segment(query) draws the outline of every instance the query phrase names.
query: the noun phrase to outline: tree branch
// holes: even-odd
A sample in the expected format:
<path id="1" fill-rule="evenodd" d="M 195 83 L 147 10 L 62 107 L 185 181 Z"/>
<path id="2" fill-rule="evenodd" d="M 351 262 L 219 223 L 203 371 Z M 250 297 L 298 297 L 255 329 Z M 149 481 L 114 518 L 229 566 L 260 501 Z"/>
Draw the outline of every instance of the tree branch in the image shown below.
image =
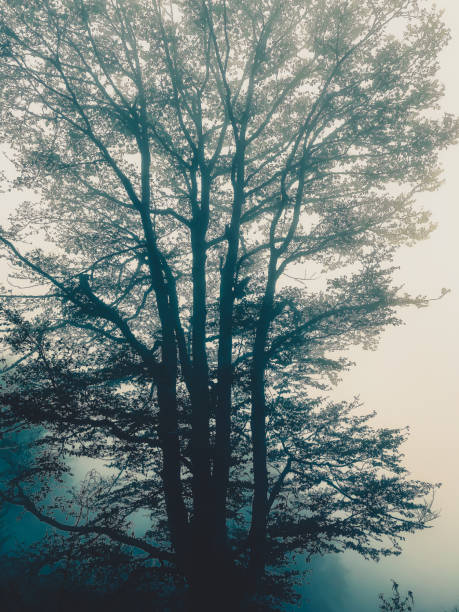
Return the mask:
<path id="1" fill-rule="evenodd" d="M 150 557 L 156 558 L 165 561 L 173 562 L 176 557 L 172 553 L 165 551 L 142 540 L 133 536 L 130 536 L 110 527 L 105 527 L 89 524 L 82 526 L 70 525 L 66 524 L 46 515 L 36 506 L 32 500 L 25 495 L 19 485 L 20 499 L 11 498 L 0 492 L 0 496 L 3 501 L 22 507 L 35 516 L 38 520 L 59 530 L 80 535 L 96 534 L 105 536 L 112 540 L 144 551 L 148 553 Z"/>
<path id="2" fill-rule="evenodd" d="M 266 514 L 268 515 L 275 500 L 281 490 L 286 477 L 289 473 L 293 459 L 289 457 L 285 466 L 272 488 L 268 498 Z"/>

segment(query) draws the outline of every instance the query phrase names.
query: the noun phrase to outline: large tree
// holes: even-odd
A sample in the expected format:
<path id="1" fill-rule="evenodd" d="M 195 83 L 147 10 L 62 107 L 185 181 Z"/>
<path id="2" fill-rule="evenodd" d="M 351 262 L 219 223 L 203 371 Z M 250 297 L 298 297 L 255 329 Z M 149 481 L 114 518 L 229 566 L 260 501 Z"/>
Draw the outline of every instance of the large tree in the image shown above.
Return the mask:
<path id="1" fill-rule="evenodd" d="M 398 551 L 403 533 L 424 527 L 432 514 L 424 499 L 432 486 L 408 479 L 399 451 L 403 431 L 371 428 L 366 417 L 352 414 L 353 405 L 332 404 L 319 395 L 348 364 L 342 353 L 350 344 L 372 345 L 386 326 L 398 323 L 398 307 L 427 301 L 404 294 L 391 281 L 395 249 L 425 237 L 431 228 L 427 214 L 416 207 L 415 193 L 438 186 L 437 153 L 457 137 L 457 121 L 437 111 L 442 88 L 436 80 L 437 56 L 449 36 L 437 13 L 416 0 L 171 0 L 30 0 L 2 0 L 0 17 L 1 75 L 1 130 L 17 172 L 13 188 L 32 190 L 38 195 L 22 205 L 0 237 L 4 255 L 16 269 L 15 289 L 3 290 L 5 337 L 9 353 L 1 419 L 7 431 L 40 426 L 31 464 L 21 466 L 4 486 L 3 496 L 65 534 L 73 552 L 78 545 L 94 555 L 115 545 L 133 561 L 185 577 L 191 608 L 214 609 L 217 596 L 233 610 L 243 590 L 254 594 L 276 564 L 287 563 L 292 553 L 353 548 L 371 557 Z M 53 480 L 62 481 L 70 457 L 100 459 L 101 474 L 85 480 L 79 493 L 67 498 Z M 128 525 L 139 512 L 148 512 L 149 528 L 136 536 Z"/>

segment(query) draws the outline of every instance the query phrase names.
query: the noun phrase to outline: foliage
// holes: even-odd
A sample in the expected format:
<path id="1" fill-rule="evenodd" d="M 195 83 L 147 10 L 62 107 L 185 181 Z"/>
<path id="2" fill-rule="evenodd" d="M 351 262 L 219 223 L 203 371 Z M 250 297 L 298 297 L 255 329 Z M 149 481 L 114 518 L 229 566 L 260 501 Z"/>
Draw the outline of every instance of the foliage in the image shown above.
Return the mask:
<path id="1" fill-rule="evenodd" d="M 408 591 L 406 596 L 401 595 L 399 591 L 399 584 L 395 580 L 391 580 L 393 584 L 392 589 L 393 593 L 391 599 L 386 599 L 383 594 L 379 595 L 380 602 L 379 609 L 384 612 L 411 612 L 414 608 L 414 597 L 412 591 Z"/>
<path id="2" fill-rule="evenodd" d="M 165 6 L 158 0 L 33 0 L 27 4 L 4 0 L 0 13 L 1 137 L 10 146 L 17 175 L 9 188 L 34 190 L 37 197 L 23 204 L 0 235 L 5 257 L 15 269 L 14 291 L 7 287 L 1 295 L 8 363 L 4 368 L 1 421 L 5 432 L 41 427 L 44 434 L 32 442 L 33 461 L 3 483 L 2 498 L 22 507 L 65 536 L 51 536 L 49 563 L 71 558 L 96 573 L 122 560 L 127 572 L 157 571 L 189 585 L 191 607 L 214 610 L 217 596 L 232 610 L 256 590 L 287 598 L 281 569 L 293 555 L 352 549 L 370 557 L 398 553 L 405 534 L 425 527 L 434 515 L 427 500 L 434 486 L 409 479 L 399 450 L 406 432 L 372 427 L 355 402 L 332 404 L 324 393 L 349 364 L 343 352 L 355 343 L 372 348 L 386 326 L 399 324 L 399 307 L 427 305 L 426 298 L 408 296 L 392 282 L 395 249 L 426 237 L 432 228 L 427 214 L 416 206 L 415 193 L 438 186 L 437 153 L 457 138 L 457 120 L 437 111 L 442 88 L 436 79 L 437 54 L 449 36 L 437 13 L 416 0 L 267 0 L 263 2 L 177 0 Z M 69 492 L 64 481 L 75 457 L 90 462 L 90 472 Z"/>

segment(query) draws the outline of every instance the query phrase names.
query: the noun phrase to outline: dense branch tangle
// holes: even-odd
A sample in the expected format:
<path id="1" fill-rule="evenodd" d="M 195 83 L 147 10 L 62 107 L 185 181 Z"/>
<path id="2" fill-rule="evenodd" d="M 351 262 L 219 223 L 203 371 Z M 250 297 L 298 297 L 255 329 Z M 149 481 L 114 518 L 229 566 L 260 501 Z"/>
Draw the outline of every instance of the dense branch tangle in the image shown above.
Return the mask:
<path id="1" fill-rule="evenodd" d="M 169 535 L 178 566 L 202 597 L 204 581 L 220 583 L 224 573 L 247 561 L 253 585 L 263 574 L 267 560 L 269 515 L 280 517 L 278 500 L 292 484 L 291 471 L 301 460 L 300 442 L 270 434 L 266 415 L 276 415 L 276 402 L 267 399 L 274 390 L 294 414 L 298 408 L 305 434 L 312 400 L 298 388 L 323 384 L 323 376 L 345 368 L 345 362 L 328 355 L 353 343 L 371 343 L 385 326 L 397 322 L 394 307 L 421 301 L 401 295 L 390 283 L 390 261 L 397 246 L 419 240 L 430 231 L 427 215 L 414 209 L 413 194 L 436 185 L 436 152 L 455 137 L 456 125 L 450 117 L 429 119 L 424 114 L 440 97 L 430 43 L 435 36 L 437 49 L 447 36 L 436 16 L 421 12 L 413 0 L 331 1 L 239 3 L 230 1 L 36 0 L 23 10 L 8 2 L 2 10 L 3 96 L 3 132 L 16 152 L 17 185 L 39 190 L 42 201 L 17 213 L 15 240 L 4 231 L 0 238 L 8 257 L 53 294 L 44 317 L 39 296 L 34 316 L 22 313 L 32 300 L 9 298 L 5 312 L 10 326 L 27 328 L 20 339 L 10 339 L 11 349 L 20 353 L 27 345 L 29 358 L 17 362 L 18 381 L 31 368 L 40 381 L 53 374 L 61 429 L 76 427 L 74 443 L 84 455 L 92 418 L 75 418 L 81 398 L 102 393 L 105 403 L 97 426 L 107 422 L 107 435 L 124 440 L 118 452 L 146 465 L 162 483 Z M 19 243 L 30 220 L 58 250 L 25 253 Z M 285 274 L 305 264 L 322 271 L 322 285 L 287 284 Z M 50 413 L 31 387 L 25 394 L 35 407 L 35 422 L 57 430 Z M 409 16 L 413 27 L 403 41 L 390 36 L 388 28 Z M 5 400 L 15 414 L 30 422 L 25 402 L 12 392 Z M 148 459 L 144 444 L 135 451 L 136 426 L 161 452 Z M 228 531 L 228 518 L 245 525 L 245 537 L 237 547 Z M 89 341 L 92 349 L 79 366 L 74 358 Z M 110 373 L 113 390 L 103 391 L 108 375 L 97 376 L 101 369 Z M 91 456 L 107 454 L 101 437 Z M 253 488 L 242 485 L 253 465 Z M 75 396 L 63 400 L 64 379 Z M 389 521 L 386 534 L 395 538 L 398 527 Z M 305 497 L 303 514 L 317 506 Z M 50 354 L 50 365 L 43 370 L 44 349 Z M 363 540 L 353 546 L 375 553 Z M 59 358 L 58 343 L 65 343 L 65 359 Z M 144 407 L 136 413 L 136 391 Z M 31 500 L 35 516 L 46 516 Z M 407 190 L 386 190 L 397 182 Z M 426 492 L 424 484 L 406 496 Z M 244 522 L 251 504 L 251 526 Z"/>

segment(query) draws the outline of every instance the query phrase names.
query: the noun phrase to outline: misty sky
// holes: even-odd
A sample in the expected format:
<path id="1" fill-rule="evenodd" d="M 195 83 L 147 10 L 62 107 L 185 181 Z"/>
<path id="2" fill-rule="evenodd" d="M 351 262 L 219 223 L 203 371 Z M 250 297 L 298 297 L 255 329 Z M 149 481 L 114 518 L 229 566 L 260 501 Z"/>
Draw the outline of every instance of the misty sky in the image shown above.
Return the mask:
<path id="1" fill-rule="evenodd" d="M 347 399 L 359 393 L 367 411 L 377 410 L 379 423 L 393 427 L 410 425 L 411 435 L 405 447 L 406 463 L 416 478 L 443 483 L 435 503 L 437 509 L 441 510 L 441 518 L 433 528 L 408 539 L 403 556 L 376 564 L 364 562 L 351 555 L 318 563 L 310 586 L 311 600 L 320 601 L 320 585 L 326 585 L 331 607 L 327 608 L 326 596 L 322 594 L 322 607 L 315 609 L 303 603 L 303 609 L 313 612 L 370 612 L 376 609 L 376 595 L 380 590 L 390 591 L 389 578 L 396 578 L 404 589 L 413 588 L 417 599 L 416 612 L 450 612 L 454 605 L 459 605 L 459 379 L 459 239 L 459 149 L 456 145 L 442 155 L 445 181 L 440 191 L 419 196 L 419 202 L 431 211 L 438 227 L 430 239 L 410 249 L 401 250 L 397 262 L 401 268 L 396 279 L 409 291 L 436 298 L 445 286 L 452 292 L 441 300 L 432 302 L 428 309 L 406 310 L 403 314 L 406 325 L 386 331 L 376 352 L 355 351 L 351 356 L 358 364 L 345 378 L 336 391 L 337 397 Z M 453 38 L 448 48 L 442 54 L 440 80 L 447 86 L 443 107 L 450 112 L 459 113 L 459 0 L 439 0 L 435 3 L 445 11 L 445 20 L 452 31 Z M 15 203 L 11 196 L 3 195 L 0 220 L 4 220 L 6 213 Z M 330 590 L 330 574 L 335 582 Z"/>
<path id="2" fill-rule="evenodd" d="M 431 529 L 407 539 L 402 557 L 385 560 L 378 564 L 368 563 L 351 555 L 318 567 L 317 586 L 327 584 L 322 575 L 328 568 L 336 577 L 336 596 L 346 593 L 342 602 L 329 610 L 335 612 L 365 612 L 375 609 L 375 592 L 390 592 L 390 578 L 397 579 L 406 592 L 410 587 L 416 595 L 416 612 L 450 612 L 455 604 L 459 606 L 459 304 L 459 149 L 457 145 L 441 155 L 444 172 L 444 183 L 438 192 L 421 195 L 417 200 L 432 213 L 438 227 L 428 240 L 413 247 L 401 250 L 397 259 L 400 269 L 396 279 L 407 291 L 436 298 L 445 286 L 452 291 L 441 300 L 432 302 L 429 308 L 404 310 L 402 316 L 407 325 L 386 330 L 376 352 L 359 350 L 350 355 L 358 365 L 347 374 L 337 390 L 337 396 L 344 399 L 359 393 L 367 411 L 377 410 L 377 423 L 389 426 L 410 426 L 411 436 L 405 447 L 406 463 L 415 478 L 444 483 L 436 496 L 435 507 L 442 512 L 440 518 Z M 435 4 L 444 10 L 444 18 L 452 33 L 452 40 L 441 56 L 440 80 L 445 84 L 444 110 L 459 114 L 459 0 L 438 0 Z M 327 612 L 325 605 L 316 611 Z"/>

